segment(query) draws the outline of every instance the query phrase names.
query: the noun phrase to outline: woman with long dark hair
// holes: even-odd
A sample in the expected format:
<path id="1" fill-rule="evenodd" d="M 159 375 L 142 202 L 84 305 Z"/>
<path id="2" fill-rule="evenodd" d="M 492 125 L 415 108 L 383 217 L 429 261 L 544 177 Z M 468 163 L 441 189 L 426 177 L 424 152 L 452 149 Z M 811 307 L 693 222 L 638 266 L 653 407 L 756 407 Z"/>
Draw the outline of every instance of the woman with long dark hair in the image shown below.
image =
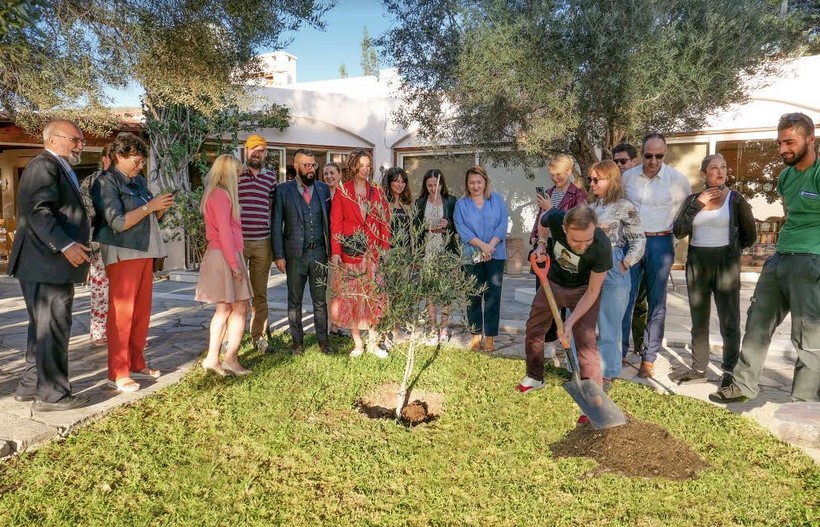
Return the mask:
<path id="1" fill-rule="evenodd" d="M 425 259 L 433 259 L 445 249 L 457 253 L 457 236 L 454 216 L 457 199 L 449 194 L 444 175 L 440 169 L 435 168 L 427 171 L 423 178 L 419 197 L 416 201 L 416 220 L 418 228 L 424 232 Z M 448 328 L 449 314 L 448 306 L 438 306 L 428 303 L 428 311 L 434 333 L 431 336 L 431 340 L 437 340 L 441 342 L 448 342 L 450 337 Z M 441 321 L 437 323 L 437 310 L 441 311 Z"/>

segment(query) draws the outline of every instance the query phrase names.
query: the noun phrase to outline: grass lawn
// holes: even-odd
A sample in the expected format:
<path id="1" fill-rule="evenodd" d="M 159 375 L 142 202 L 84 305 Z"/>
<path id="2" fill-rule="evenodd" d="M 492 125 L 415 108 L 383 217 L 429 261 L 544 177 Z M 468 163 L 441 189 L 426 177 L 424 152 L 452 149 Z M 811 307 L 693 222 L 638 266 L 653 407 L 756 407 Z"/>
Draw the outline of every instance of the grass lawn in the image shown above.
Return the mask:
<path id="1" fill-rule="evenodd" d="M 596 463 L 586 458 L 553 458 L 548 447 L 574 428 L 579 411 L 554 375 L 543 390 L 523 396 L 512 391 L 523 372 L 523 362 L 489 357 L 446 346 L 416 388 L 443 393 L 445 399 L 442 419 L 409 430 L 391 421 L 367 419 L 353 407 L 357 398 L 381 383 L 400 380 L 404 358 L 398 353 L 384 362 L 369 356 L 353 360 L 343 354 L 324 356 L 312 345 L 304 356 L 292 357 L 284 352 L 263 356 L 246 347 L 244 362 L 256 371 L 251 377 L 219 379 L 198 369 L 179 383 L 130 407 L 122 408 L 61 442 L 0 465 L 0 526 L 37 525 L 358 525 L 552 525 L 707 526 L 740 525 L 807 526 L 820 524 L 820 468 L 798 450 L 778 441 L 754 422 L 691 398 L 659 395 L 633 383 L 616 383 L 610 395 L 624 410 L 638 418 L 664 426 L 712 465 L 695 480 L 677 481 L 625 477 L 612 474 L 589 476 Z M 416 361 L 419 367 L 433 350 L 425 347 Z M 641 447 L 651 457 L 653 444 Z"/>

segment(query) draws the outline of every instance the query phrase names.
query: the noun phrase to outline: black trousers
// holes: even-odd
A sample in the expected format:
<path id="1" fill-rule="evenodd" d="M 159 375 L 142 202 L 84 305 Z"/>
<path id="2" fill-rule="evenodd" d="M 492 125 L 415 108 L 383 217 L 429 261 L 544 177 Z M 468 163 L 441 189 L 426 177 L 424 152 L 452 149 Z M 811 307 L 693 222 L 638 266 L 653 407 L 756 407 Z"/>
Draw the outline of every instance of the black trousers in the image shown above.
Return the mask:
<path id="1" fill-rule="evenodd" d="M 52 403 L 58 401 L 72 393 L 68 377 L 68 346 L 72 321 L 72 309 L 74 294 L 74 284 L 51 284 L 20 280 L 20 284 L 29 318 L 28 336 L 24 370 L 16 391 L 21 396 L 35 395 L 39 401 Z"/>
<path id="2" fill-rule="evenodd" d="M 686 266 L 687 289 L 692 323 L 691 335 L 692 339 L 693 369 L 703 372 L 708 367 L 710 348 L 709 335 L 711 300 L 713 294 L 718 312 L 720 334 L 723 339 L 723 354 L 722 369 L 726 372 L 732 372 L 738 360 L 740 347 L 740 320 L 739 303 L 740 281 L 740 266 L 739 257 L 728 257 L 728 247 L 698 247 L 690 246 Z"/>
<path id="3" fill-rule="evenodd" d="M 286 279 L 288 291 L 288 320 L 292 338 L 294 343 L 302 343 L 304 336 L 302 321 L 302 301 L 306 282 L 309 286 L 313 307 L 315 331 L 319 342 L 328 342 L 327 274 L 327 259 L 326 248 L 322 246 L 314 249 L 305 249 L 301 259 L 291 258 L 286 259 Z"/>

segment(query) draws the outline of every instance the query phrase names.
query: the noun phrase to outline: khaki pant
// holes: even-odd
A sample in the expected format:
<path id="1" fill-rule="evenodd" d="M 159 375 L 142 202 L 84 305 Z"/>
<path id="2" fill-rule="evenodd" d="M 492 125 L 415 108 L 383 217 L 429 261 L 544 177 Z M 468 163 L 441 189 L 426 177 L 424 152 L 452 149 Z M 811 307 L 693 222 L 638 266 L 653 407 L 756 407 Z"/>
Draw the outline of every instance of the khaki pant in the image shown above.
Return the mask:
<path id="1" fill-rule="evenodd" d="M 270 237 L 262 240 L 245 240 L 243 255 L 247 263 L 253 295 L 253 308 L 251 320 L 251 335 L 254 342 L 260 338 L 267 329 L 268 310 L 267 293 L 267 285 L 272 263 L 272 249 Z"/>

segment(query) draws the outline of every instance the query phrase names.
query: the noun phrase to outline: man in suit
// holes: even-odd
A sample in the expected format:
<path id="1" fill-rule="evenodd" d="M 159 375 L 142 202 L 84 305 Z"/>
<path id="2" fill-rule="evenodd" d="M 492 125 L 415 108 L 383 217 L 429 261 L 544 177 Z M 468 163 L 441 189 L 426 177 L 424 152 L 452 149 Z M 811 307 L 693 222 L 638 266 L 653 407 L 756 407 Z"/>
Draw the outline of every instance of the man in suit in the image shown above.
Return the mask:
<path id="1" fill-rule="evenodd" d="M 68 410 L 88 405 L 89 399 L 86 394 L 72 395 L 68 375 L 68 343 L 71 329 L 74 284 L 84 282 L 88 274 L 90 225 L 83 203 L 78 180 L 71 166 L 79 163 L 85 142 L 82 132 L 72 121 L 55 120 L 48 123 L 43 132 L 45 150 L 29 163 L 21 176 L 17 208 L 18 225 L 9 265 L 9 274 L 19 279 L 29 318 L 28 337 L 24 371 L 14 397 L 17 402 L 34 401 L 32 408 L 36 411 Z"/>
<path id="2" fill-rule="evenodd" d="M 279 271 L 286 273 L 288 292 L 288 321 L 293 340 L 292 354 L 301 354 L 303 350 L 302 303 L 306 280 L 308 282 L 314 310 L 314 323 L 321 352 L 328 354 L 334 353 L 328 341 L 328 316 L 326 292 L 327 264 L 330 248 L 329 220 L 330 194 L 328 186 L 314 177 L 318 166 L 312 153 L 304 148 L 296 151 L 294 159 L 296 178 L 281 184 L 277 187 L 271 232 L 274 262 Z"/>

